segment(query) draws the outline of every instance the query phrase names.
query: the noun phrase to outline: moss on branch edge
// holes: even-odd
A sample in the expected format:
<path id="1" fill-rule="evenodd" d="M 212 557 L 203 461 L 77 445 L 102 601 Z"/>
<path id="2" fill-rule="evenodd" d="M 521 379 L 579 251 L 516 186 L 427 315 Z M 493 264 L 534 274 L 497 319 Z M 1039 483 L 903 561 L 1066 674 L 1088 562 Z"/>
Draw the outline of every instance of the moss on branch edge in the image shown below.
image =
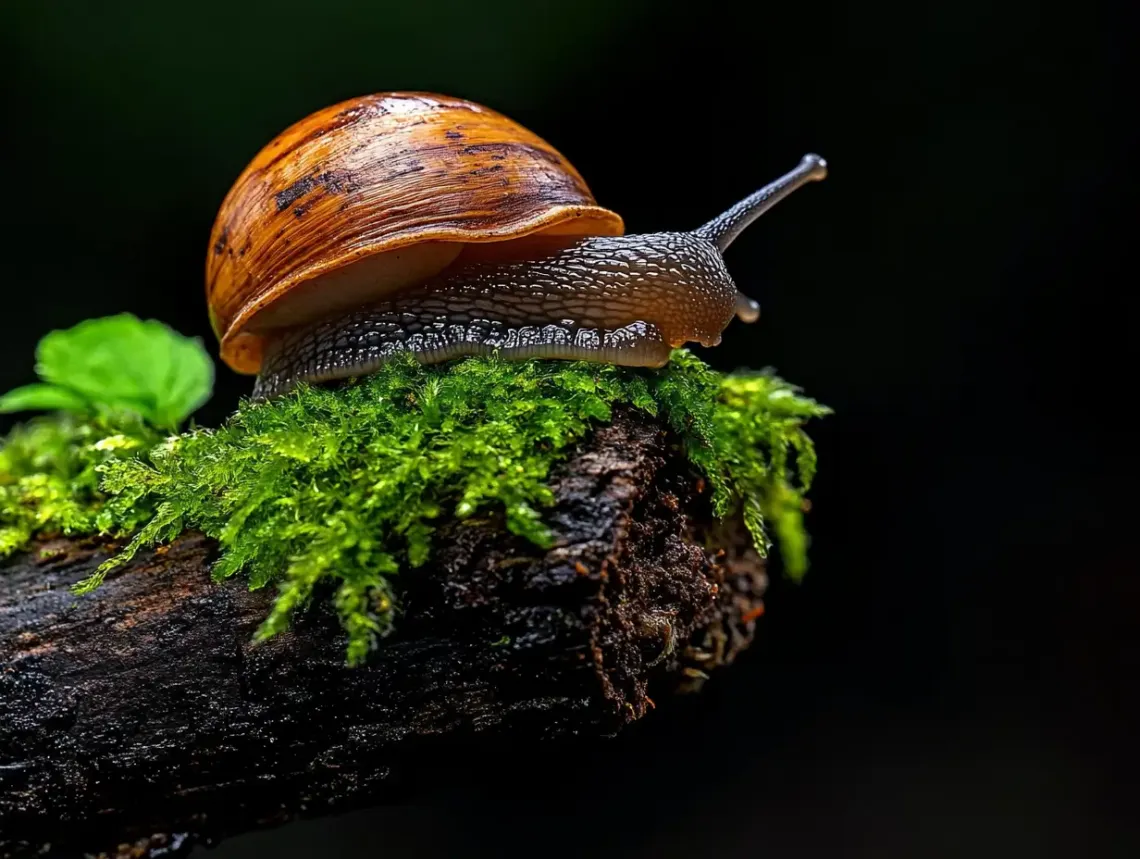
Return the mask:
<path id="1" fill-rule="evenodd" d="M 803 424 L 830 411 L 771 373 L 718 374 L 685 350 L 678 350 L 662 370 L 643 370 L 580 362 L 508 362 L 478 357 L 445 365 L 423 366 L 411 359 L 392 362 L 370 377 L 333 389 L 307 386 L 270 403 L 244 403 L 222 427 L 165 436 L 128 411 L 81 417 L 57 412 L 18 426 L 0 444 L 0 558 L 25 549 L 39 536 L 105 534 L 131 541 L 76 590 L 87 593 L 142 547 L 170 542 L 186 529 L 198 529 L 220 543 L 215 578 L 244 574 L 253 588 L 276 584 L 278 597 L 256 636 L 265 639 L 284 629 L 322 581 L 334 582 L 336 608 L 348 635 L 348 662 L 359 663 L 392 624 L 397 598 L 394 576 L 424 564 L 431 557 L 434 525 L 439 519 L 500 510 L 510 530 L 543 547 L 551 542 L 541 511 L 552 499 L 546 481 L 552 467 L 592 426 L 609 420 L 615 406 L 627 406 L 661 417 L 677 435 L 694 467 L 710 481 L 717 516 L 742 514 L 758 550 L 765 555 L 775 537 L 788 575 L 799 578 L 806 569 L 807 538 L 801 516 L 817 460 Z"/>

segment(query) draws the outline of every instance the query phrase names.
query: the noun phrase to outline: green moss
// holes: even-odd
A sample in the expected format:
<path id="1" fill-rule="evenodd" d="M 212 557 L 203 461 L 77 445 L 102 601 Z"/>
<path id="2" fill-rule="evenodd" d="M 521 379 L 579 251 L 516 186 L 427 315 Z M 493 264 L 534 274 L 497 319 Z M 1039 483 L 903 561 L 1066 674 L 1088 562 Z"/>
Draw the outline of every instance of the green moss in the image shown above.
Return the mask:
<path id="1" fill-rule="evenodd" d="M 18 426 L 0 442 L 0 559 L 27 546 L 36 536 L 106 533 L 122 536 L 146 518 L 150 511 L 141 506 L 129 515 L 124 511 L 110 512 L 98 487 L 101 466 L 146 452 L 161 440 L 161 436 L 135 416 L 126 413 L 85 418 L 59 412 Z"/>
<path id="2" fill-rule="evenodd" d="M 46 531 L 136 533 L 128 547 L 77 589 L 88 591 L 143 546 L 170 541 L 186 528 L 198 528 L 221 543 L 217 578 L 243 573 L 253 588 L 275 583 L 279 594 L 257 637 L 266 638 L 280 632 L 323 580 L 336 583 L 335 603 L 349 636 L 348 661 L 361 661 L 392 621 L 395 599 L 393 577 L 425 563 L 431 554 L 434 522 L 444 516 L 468 517 L 480 510 L 502 510 L 510 530 L 543 547 L 551 541 L 541 510 L 553 499 L 545 481 L 552 466 L 594 423 L 608 421 L 613 405 L 624 403 L 667 419 L 713 487 L 716 511 L 723 516 L 740 509 L 760 551 L 766 553 L 771 534 L 780 542 L 786 571 L 795 578 L 806 570 L 806 539 L 801 518 L 804 498 L 815 468 L 815 452 L 802 424 L 829 411 L 770 373 L 722 376 L 685 351 L 677 351 L 666 369 L 646 371 L 583 363 L 473 359 L 426 368 L 410 359 L 389 364 L 376 374 L 337 390 L 306 387 L 268 404 L 244 404 L 226 424 L 215 430 L 198 429 L 163 440 L 136 425 L 132 432 L 60 418 L 42 419 L 12 433 L 0 451 L 0 556 Z"/>

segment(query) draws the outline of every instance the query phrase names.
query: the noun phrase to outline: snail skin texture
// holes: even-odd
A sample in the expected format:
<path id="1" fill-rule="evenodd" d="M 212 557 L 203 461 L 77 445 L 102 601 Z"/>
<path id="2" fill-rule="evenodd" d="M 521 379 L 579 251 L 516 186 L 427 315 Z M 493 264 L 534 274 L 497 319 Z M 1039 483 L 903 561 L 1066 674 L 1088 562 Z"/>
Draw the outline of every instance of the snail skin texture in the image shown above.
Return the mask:
<path id="1" fill-rule="evenodd" d="M 713 347 L 733 317 L 754 323 L 760 306 L 736 289 L 721 254 L 750 223 L 797 188 L 827 175 L 823 158 L 807 154 L 795 169 L 694 231 L 623 235 L 621 217 L 598 206 L 575 169 L 545 141 L 488 108 L 440 95 L 388 93 L 333 106 L 288 129 L 257 156 L 230 192 L 215 225 L 207 271 L 207 293 L 224 360 L 240 372 L 258 373 L 255 398 L 277 397 L 301 381 L 315 383 L 367 374 L 397 353 L 410 352 L 423 363 L 494 353 L 509 359 L 541 358 L 585 360 L 655 368 L 667 363 L 671 349 L 692 341 Z"/>

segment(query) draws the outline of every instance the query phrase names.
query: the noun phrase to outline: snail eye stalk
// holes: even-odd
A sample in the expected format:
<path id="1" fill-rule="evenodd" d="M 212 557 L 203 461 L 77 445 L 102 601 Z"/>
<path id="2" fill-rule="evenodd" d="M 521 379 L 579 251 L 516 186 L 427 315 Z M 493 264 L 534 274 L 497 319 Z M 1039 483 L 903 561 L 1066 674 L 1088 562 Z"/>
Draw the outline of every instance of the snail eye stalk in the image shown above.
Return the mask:
<path id="1" fill-rule="evenodd" d="M 821 156 L 809 154 L 804 156 L 797 167 L 739 202 L 695 231 L 697 235 L 710 241 L 723 253 L 731 244 L 749 225 L 782 200 L 809 182 L 823 180 L 827 175 L 827 163 Z"/>

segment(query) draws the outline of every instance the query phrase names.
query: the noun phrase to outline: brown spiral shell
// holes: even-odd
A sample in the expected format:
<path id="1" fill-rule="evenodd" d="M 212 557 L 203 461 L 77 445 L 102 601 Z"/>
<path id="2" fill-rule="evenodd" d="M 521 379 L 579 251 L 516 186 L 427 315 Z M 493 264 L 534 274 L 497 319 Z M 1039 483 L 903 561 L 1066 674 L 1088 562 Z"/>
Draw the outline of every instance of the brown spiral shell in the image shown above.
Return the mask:
<path id="1" fill-rule="evenodd" d="M 265 331 L 306 320 L 402 289 L 444 270 L 470 244 L 509 241 L 539 234 L 577 236 L 622 235 L 623 223 L 617 214 L 597 205 L 586 183 L 572 165 L 546 141 L 499 113 L 469 101 L 429 93 L 395 92 L 363 96 L 322 109 L 288 128 L 261 150 L 243 171 L 224 200 L 212 230 L 206 269 L 206 287 L 211 323 L 220 340 L 222 360 L 239 372 L 256 374 L 261 366 Z"/>

